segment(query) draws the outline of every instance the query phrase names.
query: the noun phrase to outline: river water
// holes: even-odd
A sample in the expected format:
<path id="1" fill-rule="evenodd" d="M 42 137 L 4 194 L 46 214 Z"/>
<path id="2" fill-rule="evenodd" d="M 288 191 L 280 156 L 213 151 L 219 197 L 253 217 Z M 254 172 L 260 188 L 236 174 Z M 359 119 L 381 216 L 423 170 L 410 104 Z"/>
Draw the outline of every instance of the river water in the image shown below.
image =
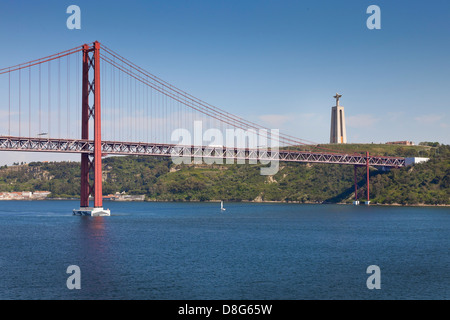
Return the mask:
<path id="1" fill-rule="evenodd" d="M 72 216 L 71 211 L 80 205 L 74 201 L 43 201 L 39 202 L 0 202 L 0 299 L 135 299 L 168 300 L 289 300 L 312 299 L 450 299 L 450 208 L 319 205 L 234 203 L 225 203 L 226 211 L 221 213 L 219 203 L 134 203 L 104 202 L 105 208 L 111 209 L 112 217 L 97 218 Z M 81 289 L 69 290 L 66 280 L 73 275 L 67 272 L 68 266 L 79 266 L 78 279 Z M 380 289 L 369 289 L 366 282 L 373 273 L 367 273 L 367 267 L 377 265 L 380 271 L 374 281 L 380 284 Z"/>

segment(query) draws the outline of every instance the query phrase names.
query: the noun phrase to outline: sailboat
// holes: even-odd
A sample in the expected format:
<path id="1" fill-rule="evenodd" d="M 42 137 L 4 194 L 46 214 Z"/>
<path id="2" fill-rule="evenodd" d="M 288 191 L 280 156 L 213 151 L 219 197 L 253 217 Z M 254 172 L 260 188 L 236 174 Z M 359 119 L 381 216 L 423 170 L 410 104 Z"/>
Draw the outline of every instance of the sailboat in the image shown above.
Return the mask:
<path id="1" fill-rule="evenodd" d="M 221 211 L 226 211 L 226 210 L 223 206 L 223 201 L 221 201 Z"/>

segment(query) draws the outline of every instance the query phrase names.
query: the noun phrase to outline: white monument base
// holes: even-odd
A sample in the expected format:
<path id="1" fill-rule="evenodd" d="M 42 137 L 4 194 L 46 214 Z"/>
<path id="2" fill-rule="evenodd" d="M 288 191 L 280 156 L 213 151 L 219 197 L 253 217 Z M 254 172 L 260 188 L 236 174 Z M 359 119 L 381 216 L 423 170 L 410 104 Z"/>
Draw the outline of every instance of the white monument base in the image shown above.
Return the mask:
<path id="1" fill-rule="evenodd" d="M 370 201 L 365 201 L 365 205 L 368 205 L 366 206 L 370 205 Z"/>
<path id="2" fill-rule="evenodd" d="M 82 216 L 90 216 L 94 217 L 103 216 L 110 216 L 110 210 L 108 209 L 98 208 L 84 207 L 86 208 L 74 209 L 73 211 L 73 215 Z"/>
<path id="3" fill-rule="evenodd" d="M 360 205 L 360 201 L 353 201 L 353 205 Z"/>

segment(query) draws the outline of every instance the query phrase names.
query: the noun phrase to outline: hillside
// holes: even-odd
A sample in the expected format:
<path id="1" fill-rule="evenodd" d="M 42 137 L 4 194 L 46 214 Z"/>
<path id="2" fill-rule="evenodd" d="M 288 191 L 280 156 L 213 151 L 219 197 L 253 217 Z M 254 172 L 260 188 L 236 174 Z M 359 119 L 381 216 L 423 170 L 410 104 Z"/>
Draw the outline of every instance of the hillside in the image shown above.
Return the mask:
<path id="1" fill-rule="evenodd" d="M 351 203 L 354 195 L 353 176 L 353 166 L 313 164 L 281 163 L 279 172 L 273 176 L 261 176 L 259 165 L 174 165 L 169 158 L 139 157 L 109 157 L 103 160 L 103 190 L 105 195 L 117 192 L 125 192 L 129 194 L 145 194 L 147 200 L 158 201 L 205 201 L 214 200 L 237 201 L 292 201 L 304 203 Z M 450 146 L 431 147 L 427 146 L 407 147 L 375 145 L 359 145 L 353 150 L 370 149 L 371 154 L 402 155 L 430 156 L 431 160 L 427 163 L 383 173 L 371 168 L 371 203 L 390 204 L 430 204 L 450 205 Z M 0 192 L 47 190 L 52 192 L 52 197 L 78 197 L 80 182 L 80 164 L 76 162 L 38 163 L 0 168 Z M 365 174 L 361 167 L 358 177 L 360 198 L 365 198 Z M 352 145 L 332 146 L 340 149 L 352 152 Z"/>
<path id="2" fill-rule="evenodd" d="M 371 155 L 386 156 L 392 156 L 415 157 L 431 157 L 435 155 L 437 151 L 436 144 L 438 143 L 422 143 L 425 145 L 416 145 L 412 146 L 400 145 L 372 144 L 344 144 L 322 145 L 318 145 L 316 149 L 318 151 L 328 152 L 347 153 L 365 153 L 367 150 Z"/>

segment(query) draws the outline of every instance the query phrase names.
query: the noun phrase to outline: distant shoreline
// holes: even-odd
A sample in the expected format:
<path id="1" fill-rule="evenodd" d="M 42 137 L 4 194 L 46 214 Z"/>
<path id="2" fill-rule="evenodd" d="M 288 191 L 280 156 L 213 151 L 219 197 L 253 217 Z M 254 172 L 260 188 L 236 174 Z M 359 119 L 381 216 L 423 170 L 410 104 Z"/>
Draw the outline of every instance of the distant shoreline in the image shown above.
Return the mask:
<path id="1" fill-rule="evenodd" d="M 239 201 L 223 201 L 230 203 L 252 203 L 275 204 L 286 204 L 325 205 L 348 205 L 353 206 L 353 203 L 329 203 L 311 202 L 289 201 L 256 201 L 243 200 Z M 150 200 L 141 201 L 133 200 L 113 200 L 105 199 L 102 201 L 119 202 L 151 202 L 158 203 L 156 202 L 165 203 L 169 202 L 180 203 L 220 203 L 222 200 L 206 200 L 208 201 L 192 200 L 188 201 L 184 200 Z M 371 203 L 370 206 L 377 206 L 400 207 L 450 207 L 450 205 L 444 204 L 401 204 L 397 203 L 387 204 Z M 3 201 L 40 202 L 43 201 L 79 201 L 79 198 L 47 198 L 45 199 L 4 199 L 0 200 L 0 202 Z M 359 206 L 365 206 L 362 202 Z"/>

